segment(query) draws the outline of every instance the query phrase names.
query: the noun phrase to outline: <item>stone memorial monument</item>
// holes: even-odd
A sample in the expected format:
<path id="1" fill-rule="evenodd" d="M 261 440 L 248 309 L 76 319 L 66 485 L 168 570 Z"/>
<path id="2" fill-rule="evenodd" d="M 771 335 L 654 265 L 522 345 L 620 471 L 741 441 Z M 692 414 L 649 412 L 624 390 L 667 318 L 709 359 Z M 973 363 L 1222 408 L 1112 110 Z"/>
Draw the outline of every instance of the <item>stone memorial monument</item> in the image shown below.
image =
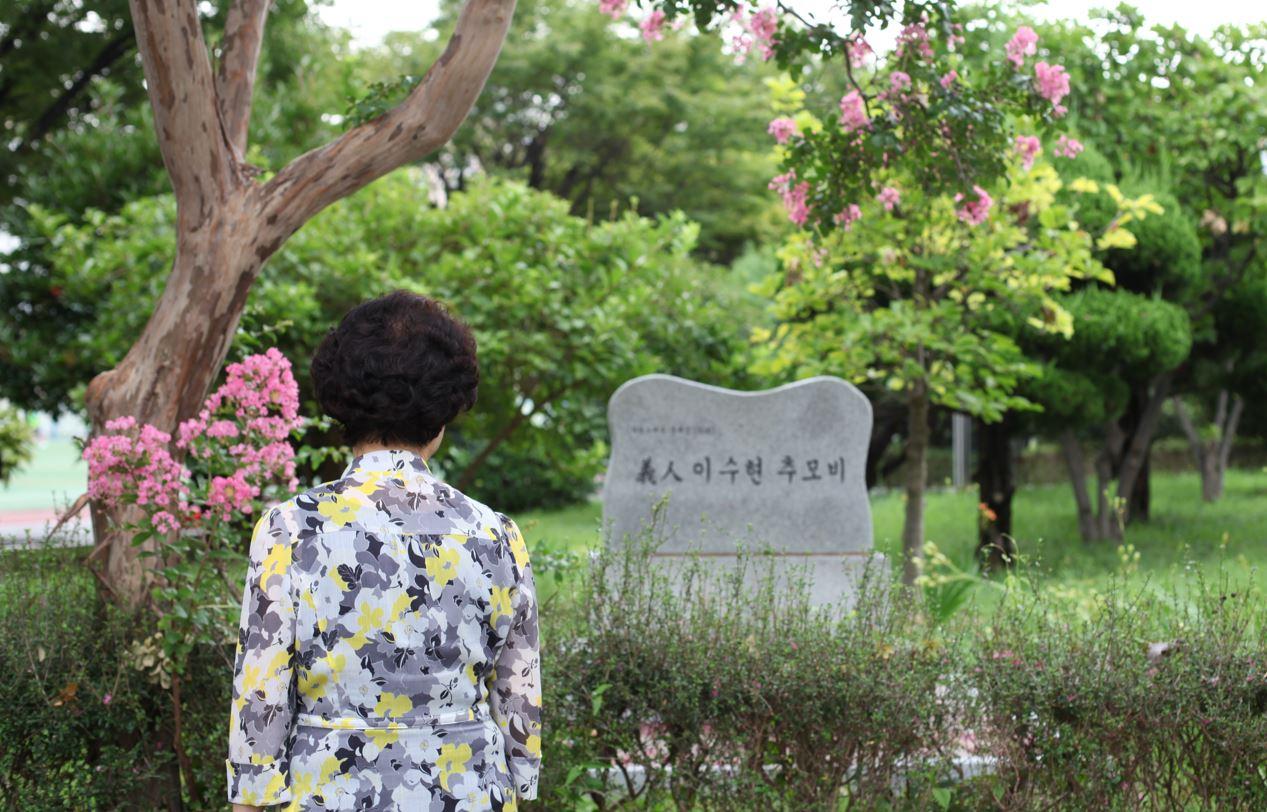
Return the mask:
<path id="1" fill-rule="evenodd" d="M 803 566 L 811 580 L 811 599 L 819 604 L 850 600 L 865 568 L 882 564 L 882 557 L 873 553 L 871 516 L 865 480 L 865 466 L 872 425 L 871 404 L 857 388 L 836 377 L 816 377 L 757 393 L 736 391 L 658 373 L 629 380 L 613 394 L 608 407 L 611 454 L 603 490 L 604 523 L 613 545 L 647 533 L 657 503 L 664 509 L 655 531 L 656 559 L 672 565 L 694 553 L 723 565 L 736 563 L 740 547 L 754 555 L 749 561 L 773 566 L 776 577 Z"/>

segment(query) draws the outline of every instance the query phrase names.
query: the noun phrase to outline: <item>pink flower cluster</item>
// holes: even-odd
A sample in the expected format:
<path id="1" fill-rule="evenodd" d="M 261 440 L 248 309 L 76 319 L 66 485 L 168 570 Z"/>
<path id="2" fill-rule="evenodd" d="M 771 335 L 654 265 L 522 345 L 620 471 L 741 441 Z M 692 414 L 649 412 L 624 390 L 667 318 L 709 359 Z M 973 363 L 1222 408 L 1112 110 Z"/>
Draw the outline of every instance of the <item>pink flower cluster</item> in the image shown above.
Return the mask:
<path id="1" fill-rule="evenodd" d="M 234 512 L 248 513 L 264 482 L 279 476 L 293 484 L 295 470 L 292 450 L 287 440 L 291 432 L 301 424 L 298 415 L 298 390 L 289 362 L 279 350 L 270 347 L 265 353 L 249 356 L 241 362 L 227 365 L 225 382 L 208 398 L 197 417 L 181 423 L 177 446 L 204 460 L 225 452 L 236 470 L 230 475 L 213 477 L 207 496 L 207 505 L 226 519 Z M 210 443 L 208 439 L 217 441 L 238 440 L 224 448 L 225 442 Z"/>
<path id="2" fill-rule="evenodd" d="M 852 90 L 840 99 L 840 123 L 846 132 L 850 132 L 870 127 L 870 120 L 867 113 L 864 99 L 857 90 Z"/>
<path id="3" fill-rule="evenodd" d="M 1025 57 L 1036 54 L 1036 46 L 1038 39 L 1036 32 L 1029 26 L 1020 26 L 1012 38 L 1005 46 L 1007 58 L 1018 69 L 1023 66 Z"/>
<path id="4" fill-rule="evenodd" d="M 847 42 L 846 48 L 849 60 L 852 67 L 857 68 L 863 66 L 870 55 L 874 53 L 873 49 L 861 34 L 853 34 Z"/>
<path id="5" fill-rule="evenodd" d="M 896 56 L 900 58 L 910 51 L 922 58 L 927 59 L 932 57 L 933 53 L 928 32 L 923 23 L 912 23 L 905 26 L 898 35 L 896 49 Z"/>
<path id="6" fill-rule="evenodd" d="M 791 171 L 771 179 L 768 188 L 777 191 L 782 199 L 790 220 L 798 226 L 804 225 L 808 218 L 809 210 L 807 201 L 809 190 L 809 183 L 802 181 L 798 183 L 795 171 Z"/>
<path id="7" fill-rule="evenodd" d="M 775 138 L 777 144 L 785 144 L 793 135 L 799 135 L 799 129 L 794 119 L 787 117 L 780 117 L 772 120 L 769 124 L 767 130 L 768 134 Z"/>
<path id="8" fill-rule="evenodd" d="M 940 78 L 939 83 L 943 89 L 949 89 L 952 84 L 958 79 L 958 74 L 956 70 L 952 69 Z"/>
<path id="9" fill-rule="evenodd" d="M 900 191 L 894 187 L 885 186 L 876 197 L 876 200 L 881 203 L 886 211 L 892 211 L 900 202 Z"/>
<path id="10" fill-rule="evenodd" d="M 83 454 L 89 465 L 89 496 L 113 506 L 133 494 L 137 504 L 146 507 L 155 528 L 166 533 L 203 519 L 205 513 L 191 502 L 201 501 L 209 514 L 226 520 L 236 513 L 249 513 L 267 482 L 283 477 L 291 489 L 296 488 L 294 454 L 286 438 L 300 425 L 298 389 L 288 360 L 274 347 L 226 367 L 226 381 L 205 402 L 197 417 L 180 424 L 175 444 L 203 466 L 228 472 L 210 476 L 205 495 L 200 500 L 190 497 L 191 472 L 186 466 L 176 463 L 170 452 L 171 436 L 150 425 L 139 425 L 129 416 L 107 422 L 106 433 L 93 438 Z"/>
<path id="11" fill-rule="evenodd" d="M 1070 91 L 1069 76 L 1062 65 L 1051 65 L 1044 61 L 1038 61 L 1035 66 L 1035 80 L 1037 92 L 1052 104 L 1057 117 L 1064 115 L 1067 110 L 1059 103 Z M 1039 38 L 1032 28 L 1021 25 L 1005 47 L 1007 58 L 1018 69 L 1022 67 L 1026 56 L 1031 56 L 1037 53 L 1036 46 Z"/>
<path id="12" fill-rule="evenodd" d="M 176 525 L 176 515 L 188 511 L 187 469 L 173 458 L 169 449 L 171 436 L 148 424 L 138 425 L 134 417 L 126 416 L 107 421 L 105 428 L 108 433 L 97 436 L 86 446 L 82 456 L 88 464 L 88 496 L 111 508 L 132 499 L 149 513 L 156 528 L 164 531 Z"/>
<path id="13" fill-rule="evenodd" d="M 987 192 L 978 185 L 973 185 L 973 192 L 975 199 L 964 203 L 956 212 L 959 219 L 968 224 L 974 226 L 983 223 L 988 217 L 994 201 Z M 964 200 L 964 194 L 958 193 L 954 199 L 956 203 Z"/>
<path id="14" fill-rule="evenodd" d="M 1084 148 L 1083 144 L 1077 140 L 1063 134 L 1058 137 L 1057 143 L 1053 151 L 1056 156 L 1072 159 L 1082 152 Z"/>
<path id="15" fill-rule="evenodd" d="M 1032 166 L 1038 155 L 1041 151 L 1041 144 L 1040 140 L 1037 136 L 1029 135 L 1031 136 L 1018 135 L 1015 139 L 1015 144 L 1016 150 L 1021 156 L 1024 169 L 1029 170 Z"/>
<path id="16" fill-rule="evenodd" d="M 731 14 L 731 20 L 740 27 L 740 31 L 732 40 L 732 45 L 737 55 L 737 61 L 741 62 L 754 48 L 758 50 L 763 60 L 769 60 L 774 54 L 775 37 L 778 27 L 778 13 L 775 7 L 762 8 L 749 18 L 741 5 Z"/>
<path id="17" fill-rule="evenodd" d="M 1056 115 L 1063 115 L 1065 108 L 1059 104 L 1070 91 L 1069 77 L 1064 67 L 1059 65 L 1050 65 L 1043 60 L 1035 64 L 1035 77 L 1039 94 L 1052 103 L 1056 110 Z"/>
<path id="18" fill-rule="evenodd" d="M 643 39 L 650 44 L 663 39 L 663 28 L 666 18 L 664 12 L 658 9 L 651 12 L 647 17 L 643 19 L 639 26 Z"/>
<path id="19" fill-rule="evenodd" d="M 599 0 L 600 12 L 609 15 L 614 21 L 624 15 L 628 5 L 628 0 Z"/>
<path id="20" fill-rule="evenodd" d="M 860 207 L 856 204 L 848 204 L 844 209 L 833 217 L 834 222 L 841 226 L 847 231 L 851 230 L 853 223 L 861 218 L 862 215 Z"/>

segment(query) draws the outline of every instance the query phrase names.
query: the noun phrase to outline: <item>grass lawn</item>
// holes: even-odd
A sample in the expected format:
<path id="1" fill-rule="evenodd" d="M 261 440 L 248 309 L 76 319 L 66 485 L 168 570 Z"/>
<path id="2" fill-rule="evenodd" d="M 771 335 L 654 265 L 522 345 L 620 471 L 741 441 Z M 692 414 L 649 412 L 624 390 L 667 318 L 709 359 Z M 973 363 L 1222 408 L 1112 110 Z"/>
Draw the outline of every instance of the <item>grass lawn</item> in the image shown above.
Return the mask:
<path id="1" fill-rule="evenodd" d="M 1223 563 L 1234 576 L 1251 579 L 1261 587 L 1267 587 L 1263 564 L 1267 564 L 1267 472 L 1235 469 L 1228 474 L 1224 499 L 1211 505 L 1201 502 L 1199 477 L 1194 473 L 1152 475 L 1152 520 L 1128 526 L 1124 542 L 1139 553 L 1137 573 L 1160 587 L 1173 583 L 1187 570 L 1215 573 Z M 1068 485 L 1044 485 L 1025 488 L 1016 495 L 1014 529 L 1021 552 L 1047 583 L 1089 588 L 1104 586 L 1124 568 L 1118 544 L 1111 542 L 1084 543 L 1078 534 L 1073 496 Z M 926 505 L 926 535 L 960 568 L 971 571 L 976 543 L 977 495 L 975 488 L 961 491 L 941 490 L 929 494 Z M 555 511 L 527 512 L 517 518 L 531 547 L 582 551 L 599 546 L 601 507 L 596 501 Z M 899 561 L 904 498 L 898 491 L 872 497 L 875 547 Z"/>

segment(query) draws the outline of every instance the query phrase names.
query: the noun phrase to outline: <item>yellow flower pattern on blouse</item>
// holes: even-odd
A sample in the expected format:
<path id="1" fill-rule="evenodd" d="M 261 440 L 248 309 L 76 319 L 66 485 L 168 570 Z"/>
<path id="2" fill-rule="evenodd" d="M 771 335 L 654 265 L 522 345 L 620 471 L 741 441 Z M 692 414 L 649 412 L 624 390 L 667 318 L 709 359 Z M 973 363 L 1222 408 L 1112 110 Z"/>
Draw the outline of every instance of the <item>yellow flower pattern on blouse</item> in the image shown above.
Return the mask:
<path id="1" fill-rule="evenodd" d="M 229 801 L 295 810 L 371 809 L 458 812 L 518 809 L 518 800 L 536 798 L 540 760 L 540 673 L 535 586 L 523 536 L 513 521 L 434 478 L 421 458 L 404 450 L 378 450 L 354 457 L 340 479 L 312 488 L 265 512 L 254 528 L 239 625 L 226 764 Z"/>

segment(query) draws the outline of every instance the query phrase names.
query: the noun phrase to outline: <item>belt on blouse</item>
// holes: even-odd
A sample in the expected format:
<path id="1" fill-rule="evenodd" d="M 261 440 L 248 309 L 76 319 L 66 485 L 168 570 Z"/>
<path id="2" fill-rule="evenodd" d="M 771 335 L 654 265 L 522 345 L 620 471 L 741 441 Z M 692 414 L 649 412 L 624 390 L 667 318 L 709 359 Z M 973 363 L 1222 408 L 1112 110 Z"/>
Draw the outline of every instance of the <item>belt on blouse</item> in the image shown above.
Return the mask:
<path id="1" fill-rule="evenodd" d="M 404 720 L 397 720 L 386 718 L 365 718 L 357 716 L 344 716 L 331 718 L 319 714 L 301 713 L 296 715 L 295 724 L 298 726 L 330 729 L 385 730 L 397 730 L 449 725 L 476 720 L 483 720 L 491 718 L 487 703 L 480 703 L 471 708 L 430 716 L 416 717 Z"/>

